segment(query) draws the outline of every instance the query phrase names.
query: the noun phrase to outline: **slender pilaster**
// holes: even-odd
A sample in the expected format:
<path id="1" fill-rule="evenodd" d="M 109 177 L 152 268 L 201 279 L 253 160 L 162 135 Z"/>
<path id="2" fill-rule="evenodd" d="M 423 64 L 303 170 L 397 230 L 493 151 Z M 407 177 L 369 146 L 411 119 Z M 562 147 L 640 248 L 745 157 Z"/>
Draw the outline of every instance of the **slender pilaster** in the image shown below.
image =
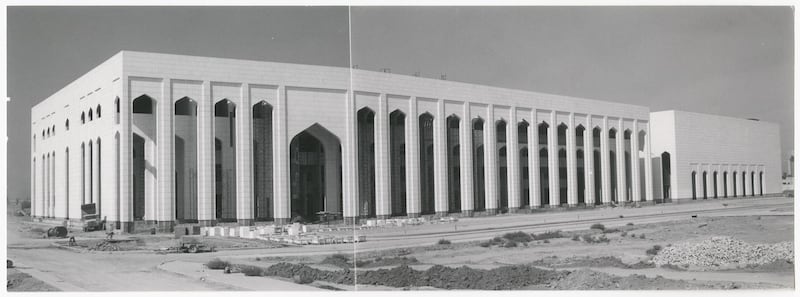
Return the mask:
<path id="1" fill-rule="evenodd" d="M 518 127 L 518 122 L 516 116 L 516 109 L 512 106 L 510 109 L 509 122 L 506 126 L 507 152 L 506 156 L 507 166 L 508 207 L 510 211 L 520 208 L 520 175 L 519 152 Z"/>
<path id="2" fill-rule="evenodd" d="M 240 90 L 240 95 L 241 101 L 237 112 L 235 121 L 236 129 L 235 146 L 237 150 L 236 157 L 236 216 L 238 224 L 248 226 L 254 224 L 253 179 L 252 145 L 253 145 L 251 128 L 252 126 L 252 108 L 249 84 L 243 84 Z"/>
<path id="3" fill-rule="evenodd" d="M 203 93 L 198 103 L 198 109 L 197 120 L 198 126 L 197 143 L 198 147 L 197 151 L 198 155 L 198 182 L 197 186 L 198 200 L 198 220 L 201 225 L 211 226 L 216 224 L 215 209 L 215 160 L 213 112 L 213 106 L 210 82 L 206 81 L 203 84 Z"/>
<path id="4" fill-rule="evenodd" d="M 548 130 L 548 165 L 549 179 L 548 177 L 549 185 L 549 201 L 550 207 L 558 207 L 560 204 L 560 194 L 558 156 L 558 125 L 555 111 L 551 111 L 550 118 L 550 124 Z"/>
<path id="5" fill-rule="evenodd" d="M 485 197 L 485 206 L 487 214 L 492 214 L 497 213 L 499 192 L 497 184 L 499 175 L 498 174 L 498 164 L 497 157 L 498 153 L 497 149 L 496 126 L 494 118 L 494 106 L 490 104 L 487 108 L 487 118 L 484 129 L 485 134 L 484 141 L 485 151 L 484 149 L 485 171 L 486 194 Z"/>
<path id="6" fill-rule="evenodd" d="M 447 150 L 446 130 L 447 128 L 446 118 L 444 110 L 444 101 L 440 99 L 437 102 L 437 109 L 433 124 L 434 134 L 434 196 L 434 208 L 437 215 L 446 216 L 448 211 L 448 187 Z"/>
<path id="7" fill-rule="evenodd" d="M 119 149 L 120 157 L 119 168 L 117 168 L 120 179 L 119 187 L 120 199 L 119 208 L 120 218 L 121 224 L 120 229 L 124 232 L 133 232 L 133 196 L 131 167 L 132 155 L 132 148 L 131 137 L 132 139 L 131 101 L 126 91 L 127 85 L 123 84 L 123 95 L 120 99 L 120 122 L 122 126 L 120 129 L 120 144 Z M 79 172 L 80 168 L 78 163 L 78 167 L 74 170 Z M 74 160 L 80 160 L 80 157 L 75 157 Z"/>
<path id="8" fill-rule="evenodd" d="M 390 180 L 390 158 L 389 133 L 390 135 L 389 126 L 388 100 L 386 94 L 382 94 L 379 98 L 377 113 L 375 122 L 376 126 L 374 138 L 375 139 L 376 169 L 376 214 L 378 218 L 387 218 L 391 215 Z"/>
<path id="9" fill-rule="evenodd" d="M 43 206 L 42 216 L 46 218 L 50 216 L 49 212 L 50 206 L 50 156 L 48 152 L 44 159 L 45 163 L 44 176 L 45 192 L 44 190 L 43 201 L 44 201 Z"/>
<path id="10" fill-rule="evenodd" d="M 592 115 L 588 114 L 586 117 L 587 128 L 584 132 L 584 165 L 585 201 L 586 205 L 594 205 L 596 200 L 595 193 L 594 159 L 594 142 L 593 134 L 594 130 L 592 122 Z"/>
<path id="11" fill-rule="evenodd" d="M 644 149 L 645 182 L 645 187 L 646 201 L 654 201 L 653 188 L 652 162 L 651 156 L 651 152 L 650 141 L 651 137 L 650 130 L 650 121 L 646 125 L 646 131 Z"/>
<path id="12" fill-rule="evenodd" d="M 407 195 L 406 199 L 407 209 L 407 215 L 412 218 L 419 217 L 421 211 L 420 204 L 420 186 L 419 141 L 419 117 L 416 97 L 409 98 L 409 112 L 406 121 L 406 161 L 406 177 Z"/>
<path id="13" fill-rule="evenodd" d="M 357 130 L 357 111 L 355 105 L 355 97 L 351 89 L 347 94 L 345 106 L 345 128 L 346 132 L 345 141 L 342 145 L 343 155 L 342 165 L 344 175 L 342 179 L 343 185 L 343 214 L 346 224 L 354 224 L 358 216 L 358 210 L 357 208 L 359 199 L 358 184 L 358 172 L 357 168 L 358 158 L 358 148 L 357 141 L 358 137 Z"/>
<path id="14" fill-rule="evenodd" d="M 618 119 L 618 124 L 619 130 L 616 136 L 616 157 L 617 179 L 617 189 L 616 198 L 617 203 L 622 203 L 626 201 L 626 196 L 627 192 L 626 181 L 625 153 L 624 138 L 625 131 L 624 128 L 624 122 L 622 118 Z"/>
<path id="15" fill-rule="evenodd" d="M 575 141 L 576 136 L 575 129 L 574 113 L 569 113 L 568 128 L 565 135 L 566 136 L 567 152 L 567 194 L 568 206 L 572 207 L 577 206 L 578 202 L 577 189 L 577 170 L 576 153 L 577 153 Z"/>
<path id="16" fill-rule="evenodd" d="M 51 165 L 50 172 L 50 187 L 51 191 L 50 192 L 49 217 L 55 218 L 56 190 L 56 161 L 55 152 L 51 153 L 50 164 Z"/>
<path id="17" fill-rule="evenodd" d="M 608 118 L 604 115 L 602 122 L 602 129 L 600 137 L 601 141 L 601 154 L 602 190 L 601 194 L 602 194 L 601 200 L 603 204 L 610 204 L 612 200 L 611 181 L 610 159 L 609 136 Z"/>
<path id="18" fill-rule="evenodd" d="M 465 102 L 463 108 L 463 113 L 464 117 L 460 122 L 459 142 L 460 154 L 461 202 L 461 207 L 462 215 L 467 216 L 472 216 L 474 208 L 473 162 L 474 163 L 472 151 L 472 120 L 470 116 L 470 107 L 469 102 Z"/>
<path id="19" fill-rule="evenodd" d="M 631 165 L 631 169 L 632 193 L 631 197 L 634 202 L 638 202 L 642 201 L 640 185 L 639 144 L 639 133 L 638 120 L 634 118 L 633 123 L 633 131 L 631 137 L 631 155 L 630 159 Z"/>
<path id="20" fill-rule="evenodd" d="M 273 133 L 273 157 L 274 163 L 273 168 L 274 186 L 273 190 L 274 204 L 273 215 L 276 224 L 284 224 L 289 222 L 291 213 L 290 196 L 289 147 L 289 138 L 287 130 L 287 102 L 285 86 L 279 86 L 277 92 L 277 99 L 274 114 L 275 115 Z"/>
<path id="21" fill-rule="evenodd" d="M 530 192 L 531 194 L 529 198 L 531 208 L 541 208 L 542 206 L 541 196 L 540 171 L 539 138 L 538 129 L 539 123 L 537 119 L 537 112 L 534 108 L 531 113 L 531 124 L 528 130 L 529 154 L 528 162 L 529 164 L 529 176 Z"/>

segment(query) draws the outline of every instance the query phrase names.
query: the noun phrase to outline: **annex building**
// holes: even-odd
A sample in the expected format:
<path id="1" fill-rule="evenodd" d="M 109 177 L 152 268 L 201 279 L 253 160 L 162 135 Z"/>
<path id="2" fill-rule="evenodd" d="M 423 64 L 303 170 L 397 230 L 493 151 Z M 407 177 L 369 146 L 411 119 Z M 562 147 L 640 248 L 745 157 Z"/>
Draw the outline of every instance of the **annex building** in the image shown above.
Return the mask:
<path id="1" fill-rule="evenodd" d="M 712 197 L 711 184 L 740 193 L 780 193 L 780 153 L 777 124 L 679 112 L 649 113 L 649 107 L 530 92 L 371 71 L 344 68 L 122 51 L 32 108 L 31 183 L 32 216 L 80 221 L 82 205 L 96 204 L 98 214 L 127 232 L 145 226 L 168 230 L 176 223 L 214 224 L 225 221 L 251 225 L 256 221 L 286 222 L 298 216 L 313 220 L 321 213 L 334 213 L 351 222 L 359 218 L 409 216 L 513 212 L 522 209 L 656 202 L 664 199 Z M 741 189 L 733 185 L 740 177 L 745 179 Z"/>

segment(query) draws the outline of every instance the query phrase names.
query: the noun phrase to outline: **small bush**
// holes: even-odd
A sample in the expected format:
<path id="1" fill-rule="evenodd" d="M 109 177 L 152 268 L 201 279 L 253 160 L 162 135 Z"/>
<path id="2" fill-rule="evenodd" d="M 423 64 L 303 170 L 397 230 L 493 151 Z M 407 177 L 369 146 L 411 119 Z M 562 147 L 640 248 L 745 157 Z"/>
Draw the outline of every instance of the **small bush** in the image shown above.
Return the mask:
<path id="1" fill-rule="evenodd" d="M 308 284 L 313 282 L 314 281 L 310 276 L 304 275 L 300 275 L 298 274 L 293 276 L 293 281 L 298 284 Z"/>
<path id="2" fill-rule="evenodd" d="M 596 243 L 607 243 L 611 241 L 605 236 L 605 235 L 601 235 L 596 241 Z"/>
<path id="3" fill-rule="evenodd" d="M 249 276 L 262 276 L 263 274 L 263 270 L 261 267 L 253 266 L 242 266 L 244 267 L 240 267 L 240 270 L 244 275 Z"/>
<path id="4" fill-rule="evenodd" d="M 491 241 L 485 241 L 487 242 L 482 242 L 479 244 L 481 248 L 482 247 L 490 247 L 492 245 Z"/>
<path id="5" fill-rule="evenodd" d="M 577 235 L 573 235 L 571 239 L 571 240 L 576 241 L 580 241 L 580 237 Z"/>
<path id="6" fill-rule="evenodd" d="M 261 261 L 261 258 L 260 257 L 256 257 L 255 260 L 256 261 Z"/>
<path id="7" fill-rule="evenodd" d="M 639 239 L 645 239 L 645 234 L 640 234 L 639 237 Z"/>
<path id="8" fill-rule="evenodd" d="M 623 237 L 627 236 L 627 232 L 625 231 L 624 231 L 619 235 L 622 237 Z"/>
<path id="9" fill-rule="evenodd" d="M 620 229 L 616 228 L 611 228 L 603 230 L 603 233 L 613 233 L 620 232 Z"/>
<path id="10" fill-rule="evenodd" d="M 452 243 L 448 240 L 444 239 L 440 239 L 437 243 L 439 245 L 448 245 Z"/>
<path id="11" fill-rule="evenodd" d="M 367 260 L 357 260 L 355 264 L 356 267 L 363 267 L 371 263 L 371 261 Z"/>
<path id="12" fill-rule="evenodd" d="M 581 239 L 585 242 L 590 243 L 594 242 L 594 238 L 590 235 L 586 234 L 586 235 L 581 236 Z"/>
<path id="13" fill-rule="evenodd" d="M 646 254 L 649 255 L 655 255 L 663 248 L 659 245 L 655 245 L 651 248 L 646 250 Z"/>
<path id="14" fill-rule="evenodd" d="M 632 235 L 629 237 L 634 238 L 636 237 L 635 233 L 631 233 L 630 235 Z"/>
<path id="15" fill-rule="evenodd" d="M 494 237 L 492 240 L 493 243 L 501 243 L 503 241 L 501 237 Z"/>
<path id="16" fill-rule="evenodd" d="M 597 223 L 590 226 L 590 229 L 595 230 L 605 230 L 605 226 L 602 224 Z"/>
<path id="17" fill-rule="evenodd" d="M 515 232 L 513 232 L 504 234 L 503 237 L 504 238 L 509 241 L 522 242 L 529 242 L 532 240 L 532 236 L 526 233 L 519 231 Z M 534 233 L 533 238 L 536 238 L 536 235 Z"/>
<path id="18" fill-rule="evenodd" d="M 534 240 L 543 240 L 557 238 L 561 238 L 562 236 L 561 232 L 559 231 L 549 231 L 539 234 L 532 234 Z"/>
<path id="19" fill-rule="evenodd" d="M 517 242 L 513 241 L 507 241 L 503 246 L 503 247 L 508 248 L 517 247 Z"/>
<path id="20" fill-rule="evenodd" d="M 546 239 L 542 242 L 545 243 L 549 243 L 551 242 L 547 239 Z"/>
<path id="21" fill-rule="evenodd" d="M 215 270 L 219 270 L 224 269 L 230 265 L 230 263 L 226 261 L 223 261 L 219 259 L 213 259 L 206 263 L 206 266 L 210 269 Z"/>
<path id="22" fill-rule="evenodd" d="M 633 222 L 629 222 L 625 225 L 629 226 L 633 226 L 635 224 Z"/>

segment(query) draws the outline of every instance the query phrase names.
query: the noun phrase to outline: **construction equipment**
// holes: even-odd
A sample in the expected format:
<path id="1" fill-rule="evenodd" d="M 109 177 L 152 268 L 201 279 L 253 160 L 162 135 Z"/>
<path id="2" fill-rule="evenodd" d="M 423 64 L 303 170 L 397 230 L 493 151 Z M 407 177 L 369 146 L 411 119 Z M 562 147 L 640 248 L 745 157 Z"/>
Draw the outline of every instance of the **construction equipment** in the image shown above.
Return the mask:
<path id="1" fill-rule="evenodd" d="M 83 224 L 83 231 L 86 232 L 101 230 L 104 228 L 104 222 L 100 221 L 99 215 L 96 210 L 96 205 L 97 204 L 93 203 L 81 205 L 82 218 Z"/>
<path id="2" fill-rule="evenodd" d="M 205 244 L 200 242 L 199 238 L 192 236 L 188 236 L 183 238 L 177 248 L 177 253 L 195 253 L 214 252 L 215 250 L 214 248 Z"/>

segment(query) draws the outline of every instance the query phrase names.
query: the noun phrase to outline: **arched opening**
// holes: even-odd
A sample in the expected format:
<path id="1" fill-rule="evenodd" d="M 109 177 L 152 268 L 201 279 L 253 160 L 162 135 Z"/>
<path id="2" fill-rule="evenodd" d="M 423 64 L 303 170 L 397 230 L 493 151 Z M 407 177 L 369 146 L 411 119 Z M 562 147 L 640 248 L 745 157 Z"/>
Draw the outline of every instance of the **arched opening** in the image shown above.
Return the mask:
<path id="1" fill-rule="evenodd" d="M 215 104 L 214 108 L 215 140 L 215 179 L 216 187 L 215 198 L 216 204 L 215 211 L 216 217 L 219 222 L 235 222 L 237 213 L 236 188 L 236 155 L 237 151 L 235 138 L 236 132 L 236 105 L 231 101 L 227 99 L 223 99 Z"/>
<path id="2" fill-rule="evenodd" d="M 542 205 L 549 205 L 550 203 L 549 177 L 548 154 L 548 135 L 549 125 L 544 122 L 538 125 L 538 133 L 540 168 L 539 167 L 540 173 L 540 193 Z"/>
<path id="3" fill-rule="evenodd" d="M 520 192 L 520 202 L 519 204 L 521 208 L 525 208 L 529 207 L 530 197 L 529 171 L 528 152 L 528 132 L 529 124 L 523 120 L 522 122 L 518 123 L 517 135 L 519 151 L 518 165 L 520 170 L 519 174 Z"/>
<path id="4" fill-rule="evenodd" d="M 694 171 L 692 171 L 691 175 L 692 195 L 692 199 L 695 200 L 697 199 L 697 195 L 696 190 L 697 190 L 696 183 L 696 172 Z"/>
<path id="5" fill-rule="evenodd" d="M 65 130 L 68 131 L 69 131 L 69 122 L 68 118 L 65 122 Z"/>
<path id="6" fill-rule="evenodd" d="M 419 139 L 420 193 L 420 198 L 421 214 L 432 214 L 435 212 L 434 175 L 434 167 L 435 163 L 433 145 L 434 147 L 433 116 L 427 112 L 418 117 Z"/>
<path id="7" fill-rule="evenodd" d="M 460 212 L 461 208 L 461 192 L 460 169 L 460 162 L 459 141 L 460 137 L 459 132 L 460 120 L 456 115 L 452 115 L 447 118 L 447 132 L 446 136 L 447 148 L 447 169 L 448 191 L 448 211 L 452 213 Z"/>
<path id="8" fill-rule="evenodd" d="M 293 220 L 310 221 L 315 221 L 319 212 L 338 213 L 342 211 L 342 160 L 341 143 L 337 137 L 319 124 L 315 124 L 293 137 L 290 144 L 291 210 Z"/>
<path id="9" fill-rule="evenodd" d="M 98 104 L 96 107 L 96 115 L 98 119 L 101 118 L 101 106 Z"/>
<path id="10" fill-rule="evenodd" d="M 86 148 L 85 143 L 81 143 L 81 175 L 80 173 L 81 181 L 81 204 L 86 204 L 88 200 L 86 198 Z M 45 161 L 43 156 L 42 161 L 43 166 Z"/>
<path id="11" fill-rule="evenodd" d="M 707 181 L 707 172 L 705 171 L 703 171 L 702 176 L 702 185 L 703 195 L 703 199 L 707 199 L 708 198 Z"/>
<path id="12" fill-rule="evenodd" d="M 145 194 L 146 188 L 151 184 L 145 184 L 145 171 L 149 169 L 145 165 L 145 140 L 140 135 L 133 133 L 132 161 L 133 175 L 131 181 L 132 181 L 133 197 L 133 216 L 134 220 L 143 220 L 145 212 Z"/>
<path id="13" fill-rule="evenodd" d="M 405 144 L 405 125 L 406 115 L 398 109 L 390 114 L 390 131 L 389 142 L 390 147 L 391 185 L 391 211 L 393 216 L 403 216 L 407 215 L 406 206 L 406 167 Z"/>
<path id="14" fill-rule="evenodd" d="M 728 175 L 727 171 L 724 171 L 723 174 L 723 196 L 724 198 L 728 198 Z"/>
<path id="15" fill-rule="evenodd" d="M 114 106 L 115 104 L 115 124 L 119 124 L 120 122 L 120 100 L 118 96 L 117 98 L 116 96 Z"/>
<path id="16" fill-rule="evenodd" d="M 357 112 L 357 133 L 358 157 L 359 205 L 358 211 L 360 217 L 376 217 L 375 169 L 375 156 L 374 152 L 375 144 L 375 131 L 374 124 L 375 114 L 371 109 L 364 107 Z"/>
<path id="17" fill-rule="evenodd" d="M 603 198 L 602 189 L 603 191 L 602 174 L 601 135 L 601 130 L 598 126 L 592 129 L 593 145 L 593 166 L 594 190 L 595 204 L 597 205 L 602 204 Z"/>
<path id="18" fill-rule="evenodd" d="M 115 135 L 115 166 L 114 168 L 115 184 L 114 184 L 116 212 L 115 227 L 117 229 L 121 229 L 122 214 L 121 201 L 121 178 L 120 173 L 121 169 L 120 135 L 118 131 Z"/>
<path id="19" fill-rule="evenodd" d="M 712 176 L 713 180 L 713 194 L 714 198 L 718 198 L 718 175 L 717 171 L 714 171 Z"/>
<path id="20" fill-rule="evenodd" d="M 612 127 L 609 131 L 608 147 L 609 151 L 610 184 L 609 182 L 611 196 L 609 201 L 614 202 L 619 202 L 621 196 L 618 192 L 617 185 L 617 166 L 617 162 L 616 153 L 617 149 L 616 144 L 617 130 Z"/>
<path id="21" fill-rule="evenodd" d="M 272 220 L 273 214 L 273 144 L 272 129 L 273 125 L 272 118 L 273 107 L 264 101 L 255 104 L 252 108 L 253 142 L 253 153 L 254 197 L 253 204 L 255 220 L 260 221 Z"/>
<path id="22" fill-rule="evenodd" d="M 484 147 L 484 122 L 481 118 L 477 118 L 472 121 L 472 143 L 473 165 L 473 195 L 474 211 L 485 211 L 485 178 Z"/>
<path id="23" fill-rule="evenodd" d="M 153 210 L 148 206 L 155 203 L 155 182 L 156 178 L 155 167 L 155 145 L 154 140 L 156 136 L 156 123 L 154 113 L 154 100 L 145 94 L 134 99 L 132 103 L 132 124 L 133 128 L 132 137 L 131 173 L 132 199 L 132 210 L 133 220 L 143 220 L 147 217 L 148 220 L 154 220 L 153 214 L 148 214 L 145 212 Z"/>
<path id="24" fill-rule="evenodd" d="M 746 192 L 746 172 L 742 171 L 741 174 L 741 181 L 742 197 L 746 197 L 747 193 Z"/>
<path id="25" fill-rule="evenodd" d="M 763 181 L 764 172 L 762 171 L 763 172 L 759 172 L 759 195 L 762 196 L 763 196 L 764 193 L 763 188 L 764 190 Z"/>
<path id="26" fill-rule="evenodd" d="M 563 123 L 558 126 L 557 133 L 558 155 L 558 167 L 559 195 L 559 204 L 563 206 L 568 205 L 568 189 L 567 180 L 568 175 L 567 170 L 567 156 L 566 145 L 567 139 L 568 132 L 567 134 L 568 127 Z"/>
<path id="27" fill-rule="evenodd" d="M 732 183 L 733 193 L 733 197 L 737 197 L 738 196 L 737 189 L 737 172 L 734 171 L 732 177 Z"/>
<path id="28" fill-rule="evenodd" d="M 575 130 L 576 157 L 576 172 L 577 198 L 578 204 L 585 205 L 585 172 L 584 139 L 585 128 L 581 125 L 578 125 Z"/>
<path id="29" fill-rule="evenodd" d="M 89 121 L 92 121 L 93 119 L 93 110 L 90 108 L 88 112 L 88 117 Z"/>
<path id="30" fill-rule="evenodd" d="M 624 140 L 623 144 L 624 148 L 624 155 L 625 177 L 625 186 L 624 201 L 632 201 L 633 190 L 632 174 L 633 176 L 632 165 L 632 154 L 631 150 L 632 136 L 632 132 L 629 130 L 624 130 Z"/>
<path id="31" fill-rule="evenodd" d="M 85 124 L 85 112 L 82 112 L 81 115 L 81 124 Z"/>
<path id="32" fill-rule="evenodd" d="M 651 162 L 650 157 L 650 151 L 647 151 L 645 146 L 647 142 L 646 133 L 644 130 L 638 132 L 637 138 L 638 136 L 637 142 L 638 146 L 637 150 L 638 160 L 634 160 L 634 162 L 638 162 L 637 172 L 634 174 L 638 174 L 639 188 L 639 196 L 641 201 L 647 200 L 647 183 L 646 170 L 645 162 Z"/>
<path id="33" fill-rule="evenodd" d="M 102 218 L 102 186 L 103 185 L 102 180 L 103 175 L 102 174 L 102 152 L 101 139 L 98 137 L 96 140 L 96 159 L 97 165 L 96 163 L 97 172 L 95 173 L 96 179 L 96 195 L 97 211 L 98 217 Z"/>
<path id="34" fill-rule="evenodd" d="M 751 190 L 751 196 L 755 196 L 755 182 L 754 184 L 755 176 L 755 172 L 751 172 L 750 176 Z"/>
<path id="35" fill-rule="evenodd" d="M 197 211 L 198 207 L 197 150 L 197 105 L 195 101 L 188 97 L 184 97 L 174 103 L 174 117 L 173 121 L 174 133 L 174 149 L 175 217 L 178 222 L 189 222 L 194 223 L 198 221 Z"/>
<path id="36" fill-rule="evenodd" d="M 666 199 L 671 199 L 671 168 L 670 153 L 665 151 L 661 155 L 661 165 L 662 187 L 663 199 L 668 200 Z"/>
<path id="37" fill-rule="evenodd" d="M 507 125 L 503 119 L 496 122 L 497 158 L 497 164 L 498 172 L 497 181 L 499 198 L 498 196 L 498 211 L 502 213 L 508 210 L 508 174 L 507 159 L 508 157 L 506 145 L 507 137 L 506 133 Z"/>

